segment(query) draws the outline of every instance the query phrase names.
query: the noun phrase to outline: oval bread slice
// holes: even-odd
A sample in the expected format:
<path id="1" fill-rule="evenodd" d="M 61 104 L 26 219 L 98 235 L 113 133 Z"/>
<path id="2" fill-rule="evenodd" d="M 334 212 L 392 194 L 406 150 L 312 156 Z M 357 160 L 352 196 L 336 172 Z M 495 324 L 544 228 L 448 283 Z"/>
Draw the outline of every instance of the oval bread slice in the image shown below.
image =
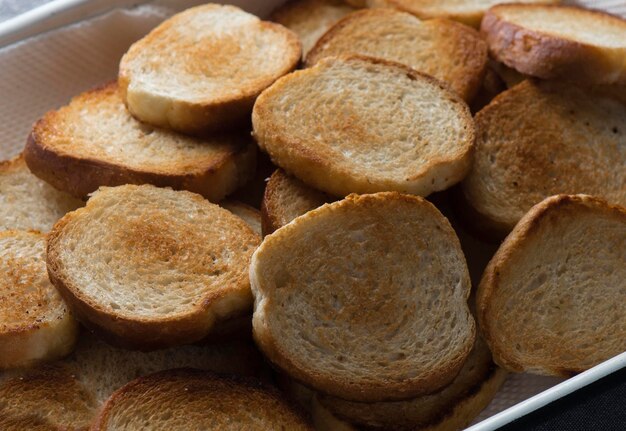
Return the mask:
<path id="1" fill-rule="evenodd" d="M 497 363 L 511 371 L 563 376 L 584 371 L 626 350 L 626 209 L 586 195 L 559 195 L 548 198 L 535 206 L 521 219 L 487 266 L 477 292 L 477 308 L 480 327 Z"/>
<path id="2" fill-rule="evenodd" d="M 593 91 L 575 85 L 529 81 L 521 83 L 498 96 L 476 116 L 477 138 L 473 167 L 462 184 L 463 198 L 469 222 L 478 229 L 493 236 L 504 237 L 533 205 L 551 195 L 562 193 L 585 193 L 603 197 L 612 202 L 626 206 L 626 103 L 607 94 Z"/>
<path id="3" fill-rule="evenodd" d="M 405 11 L 413 14 L 422 19 L 435 18 L 446 18 L 461 22 L 474 27 L 479 27 L 484 14 L 491 7 L 504 1 L 501 0 L 365 0 L 370 7 L 389 7 Z M 558 3 L 559 0 L 520 0 L 519 3 L 536 3 L 543 4 Z"/>
<path id="4" fill-rule="evenodd" d="M 114 186 L 128 184 L 150 184 L 194 191 L 216 202 L 243 184 L 254 174 L 256 146 L 245 134 L 222 135 L 204 139 L 193 138 L 143 124 L 132 117 L 122 103 L 117 85 L 113 83 L 77 96 L 66 106 L 48 113 L 35 124 L 24 151 L 24 156 L 30 170 L 36 175 L 59 189 L 81 198 L 103 186 Z"/>
<path id="5" fill-rule="evenodd" d="M 346 199 L 314 209 L 266 237 L 253 256 L 250 268 L 251 285 L 255 299 L 253 334 L 258 345 L 272 363 L 295 379 L 319 391 L 345 399 L 369 402 L 402 399 L 435 391 L 450 383 L 458 373 L 473 346 L 475 326 L 467 305 L 470 288 L 469 275 L 458 240 L 448 222 L 433 205 L 418 197 L 388 192 L 369 195 L 350 195 Z"/>
<path id="6" fill-rule="evenodd" d="M 63 192 L 57 190 L 31 173 L 28 168 L 22 154 L 10 160 L 0 162 L 0 231 L 13 229 L 22 230 L 35 230 L 43 232 L 48 232 L 57 220 L 70 211 L 82 206 L 83 202 Z"/>
<path id="7" fill-rule="evenodd" d="M 311 68 L 295 72 L 277 81 L 256 100 L 252 118 L 255 137 L 260 147 L 269 154 L 274 163 L 316 189 L 338 196 L 345 196 L 351 193 L 368 193 L 382 191 L 397 191 L 423 195 L 446 188 L 462 179 L 469 168 L 474 137 L 473 120 L 467 106 L 461 99 L 432 78 L 396 63 L 366 57 L 348 56 L 323 59 Z"/>
<path id="8" fill-rule="evenodd" d="M 295 68 L 301 57 L 301 45 L 296 35 L 281 25 L 264 21 L 234 6 L 208 4 L 188 9 L 165 21 L 129 48 L 120 63 L 119 79 L 122 96 L 132 115 L 147 123 L 187 133 L 202 133 L 230 128 L 247 122 L 255 99 L 259 93 L 277 79 Z"/>
<path id="9" fill-rule="evenodd" d="M 37 232 L 11 231 L 0 232 L 0 369 L 31 365 L 37 362 L 53 360 L 68 354 L 73 348 L 77 337 L 78 325 L 68 308 L 56 289 L 49 281 L 46 274 L 45 257 L 45 235 Z"/>
<path id="10" fill-rule="evenodd" d="M 410 14 L 390 9 L 370 9 L 352 13 L 333 26 L 317 43 L 306 58 L 307 67 L 313 65 L 322 58 L 344 54 L 358 54 L 397 62 L 434 77 L 446 83 L 460 96 L 468 102 L 472 100 L 481 84 L 487 63 L 487 45 L 476 30 L 455 22 L 444 19 L 435 19 L 422 22 Z"/>
<path id="11" fill-rule="evenodd" d="M 297 217 L 307 212 L 320 206 L 329 201 L 329 197 L 323 193 L 309 187 L 296 178 L 288 174 L 283 169 L 277 169 L 270 177 L 264 193 L 261 211 L 262 215 L 262 224 L 263 234 L 267 235 L 287 224 Z"/>
<path id="12" fill-rule="evenodd" d="M 270 20 L 278 23 L 288 28 L 298 35 L 302 44 L 302 53 L 304 57 L 307 54 L 321 36 L 340 19 L 351 12 L 355 9 L 342 0 L 290 0 L 273 12 L 270 17 Z"/>
<path id="13" fill-rule="evenodd" d="M 91 430 L 98 431 L 128 429 L 165 429 L 174 431 L 195 429 L 232 431 L 239 430 L 314 430 L 305 418 L 288 403 L 276 389 L 262 384 L 254 379 L 216 374 L 192 369 L 175 369 L 157 373 L 136 379 L 115 392 L 105 404 L 100 414 L 93 424 Z"/>
<path id="14" fill-rule="evenodd" d="M 438 392 L 409 400 L 375 403 L 361 403 L 348 401 L 321 394 L 316 395 L 317 402 L 335 416 L 359 427 L 376 430 L 441 430 L 464 429 L 490 402 L 506 377 L 506 372 L 493 364 L 490 352 L 486 344 L 481 338 L 477 337 L 474 347 L 459 374 L 452 383 Z"/>
<path id="15" fill-rule="evenodd" d="M 252 300 L 247 273 L 250 257 L 261 239 L 242 219 L 192 193 L 148 186 L 127 185 L 114 188 L 102 188 L 92 196 L 85 207 L 68 214 L 55 225 L 48 238 L 47 264 L 50 280 L 57 286 L 83 323 L 99 332 L 113 343 L 132 348 L 151 349 L 193 342 L 207 336 L 216 322 L 245 314 L 251 307 Z"/>
<path id="16" fill-rule="evenodd" d="M 626 83 L 626 20 L 606 13 L 569 6 L 558 6 L 509 4 L 492 7 L 486 14 L 481 25 L 481 32 L 485 35 L 492 56 L 496 59 L 524 74 L 547 79 L 559 78 L 582 81 L 586 83 Z"/>

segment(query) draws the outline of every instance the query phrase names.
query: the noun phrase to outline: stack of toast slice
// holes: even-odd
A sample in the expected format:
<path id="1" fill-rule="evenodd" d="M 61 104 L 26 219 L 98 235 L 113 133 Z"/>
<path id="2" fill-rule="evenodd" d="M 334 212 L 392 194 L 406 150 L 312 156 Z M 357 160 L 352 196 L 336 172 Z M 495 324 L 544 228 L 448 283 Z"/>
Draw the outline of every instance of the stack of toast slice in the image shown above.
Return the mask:
<path id="1" fill-rule="evenodd" d="M 312 210 L 266 237 L 253 256 L 250 273 L 255 302 L 253 331 L 256 342 L 271 362 L 285 373 L 315 389 L 344 399 L 367 402 L 404 399 L 433 392 L 450 383 L 463 365 L 473 345 L 475 328 L 467 303 L 470 286 L 468 271 L 457 239 L 449 224 L 434 206 L 421 198 L 395 193 L 379 193 L 370 195 L 352 195 L 343 200 Z"/>
<path id="2" fill-rule="evenodd" d="M 0 164 L 0 272 L 0 429 L 159 429 L 454 430 L 467 426 L 494 396 L 510 371 L 569 377 L 626 350 L 626 274 L 624 268 L 626 241 L 626 21 L 604 13 L 535 0 L 502 6 L 491 0 L 439 1 L 405 0 L 292 0 L 273 12 L 270 23 L 233 6 L 207 4 L 174 15 L 128 49 L 120 63 L 118 79 L 75 97 L 35 123 L 22 155 Z"/>

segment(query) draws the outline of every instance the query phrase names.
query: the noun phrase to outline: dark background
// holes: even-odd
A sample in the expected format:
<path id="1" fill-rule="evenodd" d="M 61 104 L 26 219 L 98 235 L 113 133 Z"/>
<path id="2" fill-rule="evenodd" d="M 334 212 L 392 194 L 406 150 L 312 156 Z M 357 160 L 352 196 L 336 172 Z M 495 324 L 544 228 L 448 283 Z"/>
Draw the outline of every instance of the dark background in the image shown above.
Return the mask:
<path id="1" fill-rule="evenodd" d="M 626 431 L 626 367 L 603 378 L 592 384 L 548 405 L 501 428 L 500 431 L 614 431 Z"/>

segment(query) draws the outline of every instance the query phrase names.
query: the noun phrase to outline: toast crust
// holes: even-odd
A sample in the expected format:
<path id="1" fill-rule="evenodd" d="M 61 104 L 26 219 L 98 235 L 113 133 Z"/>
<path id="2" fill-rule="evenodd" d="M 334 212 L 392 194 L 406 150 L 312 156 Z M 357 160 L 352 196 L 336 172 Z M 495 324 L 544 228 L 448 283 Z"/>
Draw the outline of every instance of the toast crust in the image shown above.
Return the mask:
<path id="1" fill-rule="evenodd" d="M 323 59 L 311 68 L 295 72 L 280 79 L 258 97 L 253 110 L 253 132 L 259 146 L 270 155 L 274 163 L 314 188 L 339 197 L 354 193 L 373 193 L 383 191 L 393 191 L 422 195 L 444 189 L 461 180 L 469 169 L 474 142 L 474 123 L 468 108 L 464 101 L 436 79 L 400 64 L 375 58 L 351 55 Z M 406 135 L 396 136 L 386 130 L 389 135 L 385 141 L 366 117 L 367 110 L 357 111 L 351 106 L 373 97 L 390 97 L 388 92 L 401 93 L 400 99 L 407 98 L 405 110 L 420 108 L 413 105 L 413 99 L 425 92 L 442 106 L 438 115 L 448 128 L 453 138 L 431 137 L 424 141 L 425 131 L 408 130 Z M 283 118 L 278 106 L 294 99 L 292 109 L 311 109 L 309 104 L 315 102 L 301 97 L 311 93 L 307 86 L 328 85 L 343 85 L 349 75 L 352 89 L 342 92 L 342 98 L 337 98 L 339 106 L 335 108 L 325 106 L 326 111 L 306 114 L 316 120 L 308 122 L 296 131 L 292 119 Z M 364 76 L 379 85 L 392 85 L 385 94 L 372 94 L 355 84 Z M 411 147 L 398 156 L 398 148 L 388 144 L 391 139 L 406 140 Z M 393 157 L 394 171 L 389 170 L 390 163 L 383 169 L 380 160 Z M 406 128 L 427 127 L 414 121 Z M 301 94 L 297 99 L 289 92 Z M 390 111 L 394 110 L 393 106 L 385 106 Z"/>
<path id="2" fill-rule="evenodd" d="M 290 222 L 297 217 L 330 201 L 329 197 L 323 193 L 313 189 L 307 186 L 299 180 L 283 171 L 282 169 L 277 169 L 270 177 L 265 189 L 261 208 L 262 226 L 263 236 L 271 234 L 276 230 Z"/>
<path id="3" fill-rule="evenodd" d="M 609 249 L 609 255 L 604 256 L 606 265 L 610 265 L 611 247 L 615 247 L 614 254 L 623 248 L 626 238 L 626 208 L 609 204 L 604 200 L 586 195 L 558 195 L 547 198 L 533 207 L 519 222 L 502 244 L 487 266 L 477 291 L 477 315 L 481 332 L 492 350 L 495 362 L 507 370 L 567 377 L 583 371 L 604 360 L 623 351 L 626 338 L 626 320 L 622 319 L 606 324 L 610 327 L 600 327 L 594 332 L 590 322 L 584 322 L 589 316 L 593 298 L 588 298 L 584 305 L 568 299 L 568 291 L 576 288 L 574 281 L 565 282 L 568 289 L 558 292 L 564 282 L 560 277 L 569 270 L 563 262 L 554 274 L 539 276 L 531 269 L 525 275 L 530 281 L 537 279 L 537 288 L 526 294 L 526 286 L 517 286 L 520 295 L 528 296 L 509 299 L 519 302 L 523 300 L 535 302 L 531 307 L 540 307 L 543 299 L 548 305 L 543 305 L 543 312 L 536 313 L 520 311 L 512 325 L 504 320 L 511 311 L 503 297 L 508 283 L 515 283 L 515 269 L 523 268 L 524 260 L 533 259 L 524 255 L 526 248 L 532 253 L 546 253 L 546 247 L 554 247 L 545 237 L 556 231 L 561 250 L 555 250 L 546 259 L 561 259 L 563 250 L 572 262 L 593 251 L 599 253 L 598 247 Z M 609 221 L 622 226 L 612 233 L 608 225 L 598 230 L 608 237 L 600 239 L 601 245 L 597 245 L 598 238 L 590 238 L 582 249 L 561 244 L 569 234 L 558 226 L 563 225 L 570 229 L 579 229 L 575 222 L 587 218 L 597 224 L 603 221 Z M 587 278 L 577 283 L 586 283 L 596 291 L 603 286 L 594 283 L 593 271 L 598 271 L 595 261 L 592 267 L 585 269 Z M 619 307 L 626 303 L 626 298 L 617 295 L 603 298 Z M 528 317 L 543 321 L 541 328 L 534 327 Z M 587 234 L 590 228 L 586 225 L 585 232 L 575 232 L 576 237 Z M 561 294 L 555 300 L 551 295 L 555 292 Z M 612 307 L 607 307 L 605 314 L 611 313 Z M 572 341 L 572 331 L 576 332 L 576 339 Z M 575 316 L 575 323 L 566 316 Z M 599 234 L 597 229 L 588 235 Z M 592 305 L 602 308 L 596 301 Z M 599 277 L 605 277 L 604 269 Z M 580 272 L 584 268 L 574 267 Z"/>
<path id="4" fill-rule="evenodd" d="M 256 148 L 253 142 L 243 134 L 218 136 L 206 140 L 185 137 L 166 131 L 147 127 L 132 118 L 126 111 L 119 97 L 117 83 L 111 83 L 77 96 L 65 107 L 48 113 L 34 125 L 24 150 L 24 157 L 29 168 L 33 173 L 59 190 L 63 190 L 81 199 L 102 186 L 115 186 L 127 184 L 152 184 L 157 186 L 188 190 L 201 194 L 209 200 L 217 201 L 246 182 L 253 174 L 256 157 Z M 78 116 L 80 109 L 88 109 L 96 112 L 90 120 L 113 118 L 121 129 L 125 123 L 131 125 L 138 137 L 124 142 L 126 154 L 109 155 L 101 148 L 110 137 L 97 136 L 102 132 Z M 159 161 L 140 163 L 131 156 L 145 151 L 144 146 L 155 146 L 154 151 L 163 151 Z M 98 145 L 94 145 L 93 140 L 103 141 Z M 129 132 L 123 137 L 127 140 L 131 136 Z"/>
<path id="5" fill-rule="evenodd" d="M 272 363 L 296 380 L 321 392 L 345 399 L 368 402 L 404 399 L 436 391 L 449 383 L 458 373 L 473 346 L 475 329 L 466 302 L 470 287 L 469 277 L 458 241 L 446 219 L 428 202 L 418 197 L 389 192 L 361 196 L 351 195 L 346 199 L 314 209 L 268 236 L 253 256 L 250 271 L 251 286 L 255 297 L 255 311 L 253 317 L 253 334 L 258 345 Z M 402 273 L 391 276 L 392 280 L 380 281 L 380 267 L 395 256 L 402 238 L 423 237 L 419 229 L 430 229 L 439 241 L 451 245 L 445 262 L 437 261 L 450 270 L 446 274 L 458 283 L 453 292 L 423 285 L 421 295 L 433 298 L 439 295 L 447 297 L 428 313 L 419 313 L 414 304 L 404 309 L 404 298 L 412 293 L 403 290 L 402 278 L 409 275 Z M 422 338 L 430 338 L 429 325 L 441 318 L 440 329 L 455 321 L 453 333 L 437 334 L 440 340 L 450 338 L 435 363 L 426 364 L 430 357 L 420 349 L 394 350 L 412 330 L 406 329 L 423 317 L 421 337 L 411 342 L 420 343 Z M 323 286 L 344 285 L 342 290 L 323 292 Z M 423 220 L 415 232 L 407 218 Z M 315 319 L 321 320 L 313 329 L 300 325 Z M 410 247 L 420 247 L 418 242 L 403 251 L 409 254 Z M 406 230 L 403 235 L 395 229 L 399 226 Z M 446 303 L 447 313 L 437 307 Z M 434 349 L 435 342 L 432 338 L 429 345 Z M 322 262 L 333 262 L 332 268 Z M 393 265 L 402 265 L 393 258 Z M 367 287 L 367 293 L 358 291 Z"/>
<path id="6" fill-rule="evenodd" d="M 391 9 L 364 9 L 350 14 L 339 21 L 321 37 L 306 57 L 305 66 L 310 67 L 323 58 L 334 55 L 353 54 L 382 58 L 404 64 L 418 71 L 432 76 L 445 83 L 467 102 L 472 100 L 480 87 L 487 65 L 487 46 L 477 31 L 464 25 L 445 19 L 434 19 L 422 22 L 411 14 Z"/>
<path id="7" fill-rule="evenodd" d="M 60 291 L 80 321 L 113 344 L 135 349 L 148 350 L 193 342 L 205 337 L 218 322 L 245 315 L 249 311 L 252 301 L 246 271 L 251 254 L 261 238 L 240 218 L 192 193 L 161 189 L 151 186 L 127 186 L 103 188 L 91 197 L 86 207 L 68 214 L 57 223 L 49 235 L 47 250 L 47 267 L 50 280 Z M 75 260 L 79 252 L 83 258 L 103 259 L 100 252 L 82 239 L 89 232 L 82 232 L 90 225 L 98 226 L 103 222 L 106 229 L 98 240 L 123 249 L 107 257 L 112 263 L 104 261 L 104 268 L 112 273 L 104 275 L 107 283 L 86 282 Z M 158 274 L 165 270 L 180 282 L 160 281 Z M 117 286 L 117 294 L 107 300 L 111 286 Z M 196 256 L 193 261 L 184 257 L 193 250 Z M 125 280 L 125 273 L 136 274 L 136 279 Z M 177 299 L 170 296 L 170 289 L 178 289 Z M 123 215 L 115 211 L 130 211 L 131 215 Z M 191 224 L 188 217 L 195 217 Z M 166 283 L 160 291 L 160 283 Z"/>
<path id="8" fill-rule="evenodd" d="M 626 83 L 626 67 L 623 60 L 626 55 L 626 41 L 620 46 L 601 46 L 543 30 L 534 30 L 531 25 L 525 25 L 511 21 L 504 15 L 528 11 L 545 14 L 545 19 L 561 20 L 578 17 L 590 20 L 594 17 L 599 28 L 603 24 L 623 27 L 623 40 L 626 40 L 626 20 L 603 12 L 562 5 L 537 5 L 509 4 L 496 6 L 487 11 L 481 25 L 481 32 L 485 37 L 489 47 L 490 54 L 496 59 L 524 74 L 545 79 L 566 79 L 599 84 Z M 585 24 L 572 22 L 573 28 L 582 28 Z"/>
<path id="9" fill-rule="evenodd" d="M 233 6 L 209 4 L 188 9 L 163 22 L 146 36 L 131 46 L 120 62 L 119 81 L 122 98 L 133 116 L 149 124 L 191 134 L 201 134 L 234 128 L 246 123 L 257 95 L 278 78 L 294 69 L 301 58 L 301 45 L 297 36 L 281 25 L 264 21 Z M 247 55 L 252 56 L 252 50 L 260 50 L 253 37 L 274 39 L 260 43 L 269 43 L 259 55 L 256 70 L 251 64 L 247 66 L 240 64 Z M 189 88 L 179 82 L 183 78 L 195 83 L 202 83 L 208 86 L 204 90 Z M 216 20 L 231 28 L 216 27 L 213 31 L 208 31 L 211 22 Z M 176 78 L 174 87 L 165 77 L 169 73 Z M 268 65 L 265 55 L 276 59 L 276 64 Z M 184 32 L 202 27 L 192 37 Z M 154 65 L 150 55 L 159 55 L 159 62 Z M 195 22 L 201 18 L 209 21 L 203 25 Z M 235 85 L 231 80 L 236 76 L 241 81 Z M 177 94 L 181 86 L 186 90 L 185 94 Z M 276 50 L 283 54 L 278 57 Z"/>
<path id="10" fill-rule="evenodd" d="M 70 353 L 74 346 L 78 332 L 78 325 L 69 309 L 53 285 L 47 280 L 45 266 L 45 235 L 38 232 L 6 231 L 0 233 L 0 320 L 0 369 L 28 366 L 44 361 L 54 360 Z"/>
<path id="11" fill-rule="evenodd" d="M 286 401 L 276 389 L 265 385 L 254 379 L 239 376 L 219 375 L 205 371 L 190 369 L 172 369 L 138 378 L 116 391 L 107 401 L 92 425 L 91 431 L 105 431 L 125 424 L 131 428 L 148 426 L 149 428 L 179 430 L 194 428 L 203 429 L 207 428 L 229 430 L 248 429 L 252 430 L 281 429 L 299 431 L 313 431 L 313 428 L 297 408 Z M 149 422 L 132 416 L 135 409 L 137 413 L 151 412 Z M 160 415 L 163 411 L 170 415 Z"/>

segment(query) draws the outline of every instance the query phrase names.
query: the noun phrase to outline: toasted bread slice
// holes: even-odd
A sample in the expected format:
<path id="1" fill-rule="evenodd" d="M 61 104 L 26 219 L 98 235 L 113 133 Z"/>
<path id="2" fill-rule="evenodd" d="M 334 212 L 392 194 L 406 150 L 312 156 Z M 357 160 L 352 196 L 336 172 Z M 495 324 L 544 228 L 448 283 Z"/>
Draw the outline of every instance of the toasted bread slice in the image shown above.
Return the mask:
<path id="1" fill-rule="evenodd" d="M 501 246 L 485 271 L 477 292 L 477 309 L 481 329 L 497 363 L 512 371 L 562 376 L 566 376 L 583 371 L 626 350 L 626 266 L 624 260 L 626 237 L 626 209 L 587 195 L 559 195 L 548 198 L 535 206 L 523 217 Z"/>
<path id="2" fill-rule="evenodd" d="M 37 367 L 6 372 L 0 376 L 0 424 L 3 430 L 23 431 L 36 424 L 46 430 L 86 430 L 97 414 L 99 408 L 113 392 L 137 377 L 170 368 L 193 367 L 219 372 L 256 376 L 262 371 L 263 364 L 261 356 L 251 343 L 234 342 L 215 344 L 208 346 L 184 346 L 145 353 L 115 348 L 84 333 L 74 353 L 63 360 Z"/>
<path id="3" fill-rule="evenodd" d="M 254 172 L 256 149 L 252 141 L 243 133 L 197 139 L 145 125 L 134 119 L 128 112 L 121 101 L 117 85 L 113 83 L 77 96 L 66 106 L 56 111 L 51 111 L 35 124 L 24 151 L 25 160 L 33 173 L 57 188 L 78 197 L 85 197 L 100 186 L 114 186 L 128 184 L 150 184 L 194 191 L 213 201 L 219 200 L 249 179 Z"/>
<path id="4" fill-rule="evenodd" d="M 472 170 L 462 183 L 463 195 L 469 220 L 478 229 L 494 236 L 504 237 L 532 206 L 550 195 L 562 193 L 586 193 L 603 197 L 615 203 L 626 206 L 626 103 L 608 95 L 576 86 L 561 83 L 525 81 L 498 96 L 476 116 L 477 140 Z"/>
<path id="5" fill-rule="evenodd" d="M 220 205 L 245 221 L 252 230 L 259 235 L 263 234 L 262 233 L 261 228 L 261 212 L 255 208 L 241 202 L 233 200 L 228 200 L 221 203 Z"/>
<path id="6" fill-rule="evenodd" d="M 311 68 L 295 72 L 277 81 L 257 99 L 252 116 L 255 137 L 260 147 L 269 153 L 274 163 L 315 188 L 337 196 L 344 196 L 353 192 L 362 193 L 392 190 L 422 195 L 446 188 L 462 179 L 469 168 L 474 137 L 474 124 L 467 105 L 456 95 L 433 78 L 396 63 L 358 56 L 324 58 Z"/>
<path id="7" fill-rule="evenodd" d="M 247 123 L 256 96 L 277 79 L 295 68 L 301 57 L 301 44 L 296 35 L 281 25 L 264 21 L 233 6 L 208 4 L 188 9 L 168 19 L 130 47 L 120 62 L 119 79 L 122 96 L 131 113 L 141 121 L 158 126 L 194 134 L 223 130 Z"/>
<path id="8" fill-rule="evenodd" d="M 252 302 L 247 271 L 251 255 L 261 238 L 240 218 L 195 194 L 150 186 L 127 185 L 114 188 L 102 188 L 92 196 L 85 207 L 68 214 L 55 225 L 48 238 L 47 265 L 50 279 L 59 289 L 84 325 L 98 331 L 111 342 L 132 348 L 151 349 L 196 341 L 207 335 L 216 322 L 243 315 L 250 310 Z"/>
<path id="9" fill-rule="evenodd" d="M 365 0 L 370 7 L 390 7 L 402 10 L 413 14 L 422 19 L 433 18 L 448 18 L 478 28 L 485 13 L 489 8 L 497 4 L 502 3 L 502 0 Z M 520 0 L 521 3 L 549 4 L 558 3 L 559 0 Z"/>
<path id="10" fill-rule="evenodd" d="M 37 230 L 41 232 L 48 232 L 57 220 L 70 211 L 82 206 L 83 202 L 55 189 L 48 184 L 32 174 L 29 170 L 22 155 L 20 155 L 10 160 L 0 162 L 0 230 Z"/>
<path id="11" fill-rule="evenodd" d="M 306 185 L 296 178 L 288 174 L 283 169 L 277 169 L 271 176 L 266 187 L 261 209 L 262 215 L 262 225 L 263 235 L 267 235 L 287 224 L 297 217 L 304 214 L 309 211 L 318 207 L 330 200 L 328 196 Z"/>
<path id="12" fill-rule="evenodd" d="M 407 13 L 390 9 L 368 9 L 350 14 L 332 27 L 317 43 L 306 57 L 306 65 L 311 66 L 323 58 L 345 54 L 357 54 L 395 61 L 432 76 L 446 83 L 464 100 L 471 101 L 475 95 L 482 81 L 487 63 L 487 45 L 476 30 L 455 22 L 444 19 L 437 19 L 422 21 Z"/>
<path id="13" fill-rule="evenodd" d="M 481 25 L 481 31 L 486 37 L 491 55 L 496 59 L 524 74 L 547 79 L 561 79 L 578 80 L 588 83 L 626 83 L 626 20 L 604 12 L 588 10 L 571 6 L 508 4 L 493 7 L 486 14 Z"/>
<path id="14" fill-rule="evenodd" d="M 319 391 L 346 399 L 366 402 L 403 399 L 435 391 L 450 383 L 459 371 L 474 343 L 475 324 L 467 306 L 470 285 L 468 271 L 457 239 L 447 220 L 430 203 L 419 197 L 387 192 L 370 195 L 350 195 L 346 199 L 314 209 L 266 237 L 253 256 L 250 269 L 251 285 L 255 299 L 253 334 L 257 343 L 271 362 L 290 376 Z"/>
<path id="15" fill-rule="evenodd" d="M 373 403 L 361 403 L 348 401 L 322 394 L 317 395 L 317 401 L 336 416 L 352 424 L 370 429 L 419 430 L 448 430 L 465 428 L 490 402 L 506 377 L 506 372 L 494 364 L 489 350 L 486 344 L 481 338 L 477 337 L 474 347 L 459 374 L 452 383 L 436 393 L 404 401 Z"/>
<path id="16" fill-rule="evenodd" d="M 272 13 L 270 19 L 290 29 L 298 35 L 302 44 L 302 53 L 304 57 L 315 44 L 322 35 L 339 20 L 351 12 L 355 11 L 355 8 L 350 6 L 341 0 L 290 0 Z"/>
<path id="17" fill-rule="evenodd" d="M 78 330 L 78 325 L 69 309 L 55 288 L 47 279 L 45 259 L 45 235 L 37 232 L 11 231 L 0 232 L 0 369 L 31 365 L 36 362 L 56 359 L 69 353 L 74 347 Z"/>
<path id="18" fill-rule="evenodd" d="M 218 375 L 208 372 L 188 368 L 163 371 L 136 379 L 115 392 L 106 403 L 91 429 L 97 431 L 125 429 L 157 429 L 180 430 L 199 429 L 242 430 L 314 430 L 302 414 L 284 399 L 276 389 L 262 384 L 258 381 L 237 376 Z"/>

